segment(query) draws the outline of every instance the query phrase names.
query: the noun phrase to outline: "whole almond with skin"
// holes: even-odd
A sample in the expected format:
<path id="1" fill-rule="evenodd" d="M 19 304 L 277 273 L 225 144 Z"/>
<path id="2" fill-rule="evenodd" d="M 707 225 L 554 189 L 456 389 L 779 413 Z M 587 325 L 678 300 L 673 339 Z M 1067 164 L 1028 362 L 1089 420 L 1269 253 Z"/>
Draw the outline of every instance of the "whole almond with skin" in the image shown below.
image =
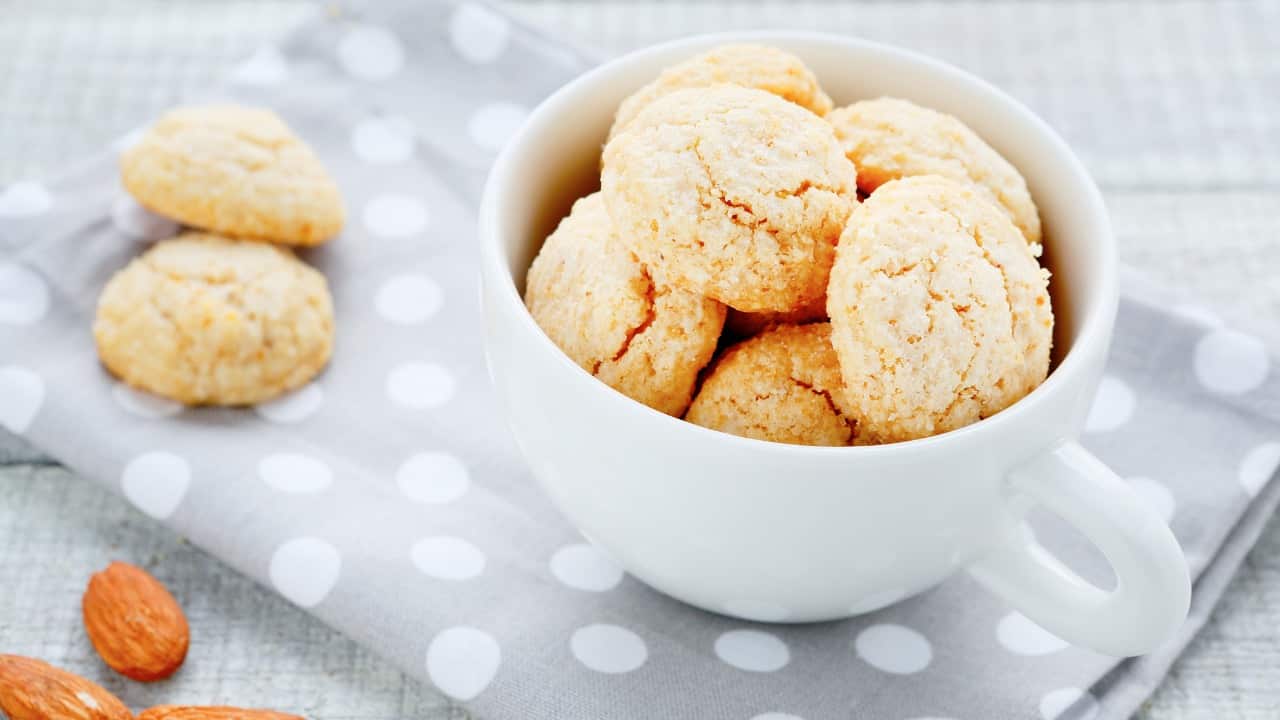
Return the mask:
<path id="1" fill-rule="evenodd" d="M 171 676 L 183 663 L 189 646 L 189 626 L 180 606 L 164 586 L 144 570 L 124 562 L 114 562 L 92 577 L 81 603 L 87 636 L 108 666 L 127 677 L 141 681 L 159 680 Z"/>
<path id="2" fill-rule="evenodd" d="M 0 655 L 0 713 L 14 720 L 132 720 L 133 715 L 121 701 L 96 683 L 36 659 L 13 655 Z"/>
<path id="3" fill-rule="evenodd" d="M 138 720 L 304 720 L 301 716 L 260 709 L 246 709 L 224 706 L 183 706 L 167 705 L 149 708 L 138 715 Z"/>

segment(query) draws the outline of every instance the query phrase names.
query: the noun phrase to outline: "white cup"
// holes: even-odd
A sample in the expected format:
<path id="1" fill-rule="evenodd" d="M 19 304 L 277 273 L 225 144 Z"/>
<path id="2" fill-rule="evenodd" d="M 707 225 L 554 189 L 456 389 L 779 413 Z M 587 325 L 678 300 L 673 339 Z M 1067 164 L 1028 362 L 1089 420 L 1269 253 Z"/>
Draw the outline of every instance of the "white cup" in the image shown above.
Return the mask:
<path id="1" fill-rule="evenodd" d="M 537 108 L 491 169 L 481 209 L 482 287 L 489 366 L 512 429 L 533 473 L 569 520 L 634 576 L 666 594 L 707 610 L 752 620 L 798 622 L 836 619 L 866 612 L 931 587 L 961 568 L 1032 620 L 1067 641 L 1120 657 L 1148 652 L 1179 627 L 1187 613 L 1190 590 L 1188 568 L 1170 529 L 1121 479 L 1076 442 L 1105 362 L 1117 305 L 1117 263 L 1109 219 L 1097 188 L 1062 139 L 1025 107 L 977 77 L 921 55 L 856 39 L 816 34 L 770 32 L 696 37 L 641 50 L 591 70 L 563 87 Z M 958 116 L 1021 170 L 1041 211 L 1057 321 L 1056 366 L 1039 388 L 1007 410 L 967 427 L 930 438 L 882 446 L 827 448 L 768 443 L 713 431 L 659 413 L 607 387 L 571 362 L 535 324 L 521 300 L 526 269 L 547 234 L 575 199 L 597 187 L 600 148 L 619 102 L 668 66 L 717 44 L 744 41 L 767 43 L 799 55 L 838 105 L 886 94 Z M 1114 590 L 1095 587 L 1068 569 L 1023 530 L 1022 517 L 1036 503 L 1059 515 L 1101 550 L 1118 578 Z"/>

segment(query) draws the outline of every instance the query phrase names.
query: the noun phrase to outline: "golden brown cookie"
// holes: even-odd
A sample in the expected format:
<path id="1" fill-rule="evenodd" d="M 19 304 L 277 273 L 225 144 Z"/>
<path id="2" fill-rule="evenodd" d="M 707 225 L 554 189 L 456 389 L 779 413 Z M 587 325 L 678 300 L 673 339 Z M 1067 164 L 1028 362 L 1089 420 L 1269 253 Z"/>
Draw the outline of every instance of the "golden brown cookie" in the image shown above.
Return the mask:
<path id="1" fill-rule="evenodd" d="M 799 326 L 783 325 L 726 349 L 713 365 L 686 415 L 686 420 L 710 428 L 745 437 L 794 444 L 840 446 L 854 444 L 856 423 L 846 399 L 837 359 L 831 344 L 831 327 L 826 322 Z"/>
<path id="2" fill-rule="evenodd" d="M 925 437 L 958 428 L 999 412 L 1034 389 L 1047 375 L 1053 324 L 1047 273 L 1036 261 L 1038 246 L 1028 244 L 1008 217 L 972 186 L 935 176 L 919 176 L 886 183 L 856 210 L 840 241 L 827 297 L 834 344 L 861 436 L 871 442 L 890 442 Z"/>
<path id="3" fill-rule="evenodd" d="M 833 111 L 827 116 L 849 157 L 858 168 L 858 185 L 865 193 L 872 193 L 883 183 L 900 178 L 921 175 L 938 175 L 962 182 L 972 183 L 981 195 L 1007 212 L 1029 243 L 1040 243 L 1042 234 L 1039 216 L 1024 179 L 1013 166 L 957 118 L 894 97 L 859 102 Z"/>
<path id="4" fill-rule="evenodd" d="M 794 310 L 785 312 L 746 312 L 730 309 L 726 317 L 724 334 L 729 337 L 746 338 L 754 336 L 766 329 L 779 325 L 798 325 L 827 320 L 825 295 L 824 295 Z"/>
<path id="5" fill-rule="evenodd" d="M 578 200 L 570 213 L 547 239 L 528 271 L 525 300 L 532 316 L 548 336 L 577 364 L 621 393 L 665 413 L 678 416 L 687 408 L 699 371 L 711 360 L 724 322 L 725 309 L 722 304 L 661 283 L 618 241 L 599 192 Z"/>
<path id="6" fill-rule="evenodd" d="M 755 88 L 774 94 L 822 116 L 832 109 L 832 101 L 821 89 L 816 78 L 798 57 L 774 47 L 751 44 L 726 44 L 665 69 L 656 79 L 627 98 L 620 105 L 609 138 L 617 134 L 647 106 L 657 99 L 679 89 L 708 87 L 719 84 L 731 84 Z"/>
<path id="7" fill-rule="evenodd" d="M 146 208 L 189 225 L 229 236 L 306 246 L 321 244 L 341 230 L 345 214 L 340 192 L 312 150 L 292 132 L 273 111 L 233 105 L 184 107 L 165 113 L 121 159 L 122 180 L 126 189 Z"/>
<path id="8" fill-rule="evenodd" d="M 191 405 L 237 405 L 258 403 L 305 384 L 322 369 L 330 357 L 333 340 L 332 302 L 324 277 L 283 247 L 192 232 L 156 244 L 109 280 L 99 299 L 94 333 L 100 359 L 110 371 L 132 386 Z"/>
<path id="9" fill-rule="evenodd" d="M 789 311 L 819 298 L 825 290 L 836 241 L 856 201 L 855 170 L 842 151 L 830 125 L 812 113 L 765 91 L 728 85 L 674 91 L 648 105 L 605 149 L 601 191 L 620 238 L 641 260 L 680 287 L 745 311 Z"/>

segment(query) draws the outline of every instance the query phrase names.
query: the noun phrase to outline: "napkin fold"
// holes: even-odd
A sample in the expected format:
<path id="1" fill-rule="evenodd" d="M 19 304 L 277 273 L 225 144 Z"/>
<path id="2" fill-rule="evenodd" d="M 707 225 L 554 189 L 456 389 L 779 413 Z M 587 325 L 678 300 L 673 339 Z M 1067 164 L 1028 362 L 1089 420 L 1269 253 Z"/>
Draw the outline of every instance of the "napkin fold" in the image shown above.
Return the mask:
<path id="1" fill-rule="evenodd" d="M 16 183 L 0 195 L 0 424 L 81 473 L 122 493 L 142 511 L 488 718 L 679 718 L 780 720 L 841 718 L 1126 718 L 1146 698 L 1203 622 L 1280 499 L 1280 379 L 1273 352 L 1257 339 L 1135 277 L 1127 277 L 1109 365 L 1083 440 L 1170 521 L 1196 579 L 1191 617 L 1178 636 L 1147 657 L 1121 661 L 1065 645 L 958 574 L 938 588 L 875 613 L 841 622 L 790 627 L 742 622 L 692 609 L 645 588 L 572 531 L 535 486 L 512 443 L 488 383 L 480 339 L 474 217 L 482 176 L 497 151 L 535 103 L 590 64 L 588 58 L 514 22 L 487 5 L 438 1 L 331 7 L 277 46 L 263 48 L 232 72 L 228 85 L 193 101 L 228 98 L 274 108 L 318 151 L 348 199 L 350 225 L 338 240 L 302 255 L 329 276 L 339 331 L 333 363 L 317 381 L 282 399 L 251 409 L 184 409 L 117 384 L 97 363 L 90 330 L 96 297 L 110 275 L 173 227 L 137 206 L 119 186 L 116 162 L 121 143 L 50 184 Z M 1089 578 L 1107 577 L 1102 558 L 1051 516 L 1031 517 L 1039 538 Z"/>

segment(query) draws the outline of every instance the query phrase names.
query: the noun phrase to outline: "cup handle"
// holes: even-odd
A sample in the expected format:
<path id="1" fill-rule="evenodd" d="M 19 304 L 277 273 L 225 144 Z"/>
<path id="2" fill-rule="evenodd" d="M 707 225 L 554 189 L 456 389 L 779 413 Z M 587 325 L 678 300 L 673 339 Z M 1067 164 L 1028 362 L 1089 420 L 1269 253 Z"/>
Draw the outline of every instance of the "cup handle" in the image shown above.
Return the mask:
<path id="1" fill-rule="evenodd" d="M 1117 657 L 1148 653 L 1173 633 L 1186 618 L 1190 599 L 1190 577 L 1185 558 L 1170 529 L 1119 476 L 1078 443 L 1070 440 L 1029 460 L 1011 472 L 1008 483 L 1010 510 L 1027 507 L 1026 499 L 1036 501 L 1066 520 L 1101 550 L 1113 568 L 1118 584 L 1109 592 L 1083 580 L 1012 521 L 1007 525 L 1001 541 L 967 568 L 977 581 L 1038 624 L 1068 642 Z"/>

